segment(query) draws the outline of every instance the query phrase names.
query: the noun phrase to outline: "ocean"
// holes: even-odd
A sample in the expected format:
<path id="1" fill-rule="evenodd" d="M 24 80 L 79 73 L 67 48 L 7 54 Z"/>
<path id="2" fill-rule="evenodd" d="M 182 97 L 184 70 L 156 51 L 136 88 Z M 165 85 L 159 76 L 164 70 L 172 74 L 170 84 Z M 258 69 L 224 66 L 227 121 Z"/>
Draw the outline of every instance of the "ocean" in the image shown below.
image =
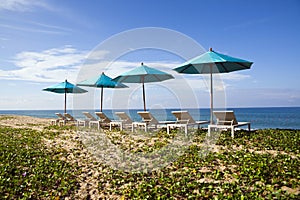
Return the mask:
<path id="1" fill-rule="evenodd" d="M 251 129 L 267 129 L 271 128 L 288 129 L 300 129 L 300 107 L 263 107 L 259 108 L 227 108 L 227 110 L 233 110 L 235 114 L 238 121 L 246 121 L 251 122 Z M 55 112 L 63 113 L 63 110 L 0 110 L 0 115 L 6 114 L 21 115 L 37 117 L 42 118 L 56 118 Z M 149 110 L 156 119 L 161 120 L 175 120 L 174 116 L 170 112 L 181 109 L 165 109 L 166 110 Z M 188 110 L 195 120 L 209 120 L 209 109 L 182 109 L 183 110 Z M 128 113 L 132 119 L 136 121 L 140 121 L 141 119 L 137 112 L 142 110 L 131 109 L 133 110 L 102 110 L 108 117 L 112 119 L 116 119 L 113 113 L 117 111 L 124 111 Z M 77 118 L 84 118 L 82 111 L 88 111 L 93 114 L 96 110 L 68 110 L 68 112 Z"/>

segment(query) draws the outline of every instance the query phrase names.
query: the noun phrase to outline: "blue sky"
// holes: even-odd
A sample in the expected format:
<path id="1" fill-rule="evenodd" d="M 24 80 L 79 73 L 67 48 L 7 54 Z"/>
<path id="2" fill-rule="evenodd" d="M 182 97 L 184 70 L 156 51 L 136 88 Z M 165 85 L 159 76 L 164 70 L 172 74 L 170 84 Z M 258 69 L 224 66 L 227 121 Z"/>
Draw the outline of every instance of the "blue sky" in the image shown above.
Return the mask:
<path id="1" fill-rule="evenodd" d="M 39 0 L 1 0 L 0 7 L 0 81 L 1 87 L 0 110 L 9 109 L 61 109 L 63 105 L 63 96 L 41 91 L 45 87 L 62 81 L 66 78 L 72 82 L 77 82 L 77 75 L 87 56 L 95 47 L 114 35 L 133 29 L 147 27 L 158 27 L 173 30 L 186 35 L 197 42 L 207 51 L 210 47 L 219 52 L 254 62 L 251 69 L 220 76 L 224 87 L 226 106 L 231 107 L 296 106 L 300 106 L 300 68 L 298 60 L 300 49 L 300 1 L 296 0 L 279 1 L 239 1 L 235 0 L 213 1 L 183 0 L 147 1 L 140 0 L 122 1 L 87 0 L 83 1 Z M 174 67 L 183 60 L 167 54 L 140 51 L 119 59 L 117 65 L 122 72 L 122 64 L 129 65 L 139 64 L 142 60 L 151 63 L 150 68 L 161 63 L 170 63 L 170 67 Z M 208 86 L 199 92 L 198 100 L 201 107 L 209 107 L 209 99 Z M 159 104 L 159 98 L 153 98 L 158 94 L 149 89 L 148 94 L 148 104 Z M 111 95 L 109 90 L 105 98 L 108 108 Z M 194 81 L 196 76 L 184 76 L 188 80 Z M 72 95 L 70 95 L 68 106 L 72 107 Z M 171 107 L 175 105 L 166 102 L 164 106 Z"/>

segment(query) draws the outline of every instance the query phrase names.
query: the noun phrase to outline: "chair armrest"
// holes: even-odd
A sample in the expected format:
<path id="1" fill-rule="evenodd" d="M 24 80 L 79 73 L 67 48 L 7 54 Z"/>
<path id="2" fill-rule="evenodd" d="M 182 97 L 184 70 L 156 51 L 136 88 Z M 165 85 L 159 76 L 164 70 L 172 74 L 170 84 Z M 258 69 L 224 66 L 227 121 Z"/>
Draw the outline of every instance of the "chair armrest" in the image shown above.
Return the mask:
<path id="1" fill-rule="evenodd" d="M 176 123 L 179 124 L 188 124 L 189 123 L 189 119 L 185 120 L 177 120 Z"/>
<path id="2" fill-rule="evenodd" d="M 234 122 L 234 120 L 227 121 L 223 120 L 217 120 L 217 124 L 224 125 L 228 125 L 232 126 Z M 231 123 L 229 124 L 226 123 Z"/>

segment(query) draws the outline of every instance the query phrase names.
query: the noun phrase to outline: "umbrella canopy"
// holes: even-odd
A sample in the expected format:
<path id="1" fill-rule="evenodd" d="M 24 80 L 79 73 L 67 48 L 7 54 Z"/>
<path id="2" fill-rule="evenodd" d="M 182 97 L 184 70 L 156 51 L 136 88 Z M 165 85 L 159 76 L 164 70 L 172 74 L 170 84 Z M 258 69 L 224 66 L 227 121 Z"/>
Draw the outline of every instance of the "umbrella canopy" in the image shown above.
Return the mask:
<path id="1" fill-rule="evenodd" d="M 103 88 L 125 88 L 129 87 L 123 84 L 111 80 L 113 79 L 109 77 L 102 72 L 103 73 L 99 76 L 88 79 L 81 82 L 76 85 L 83 86 L 94 87 L 101 88 L 101 95 L 100 110 L 102 113 L 103 101 Z"/>
<path id="2" fill-rule="evenodd" d="M 184 63 L 180 66 L 174 69 L 176 71 L 180 73 L 193 74 L 210 74 L 211 76 L 210 101 L 210 107 L 211 105 L 210 112 L 210 123 L 213 123 L 213 85 L 212 74 L 215 73 L 226 73 L 235 71 L 239 70 L 250 69 L 250 68 L 253 63 L 249 61 L 233 57 L 218 53 L 214 51 L 210 48 L 211 49 L 207 52 Z"/>
<path id="3" fill-rule="evenodd" d="M 83 93 L 87 92 L 87 91 L 71 83 L 66 80 L 64 81 L 66 82 L 61 82 L 61 83 L 50 86 L 44 89 L 43 90 L 43 91 L 47 91 L 56 93 L 65 94 L 64 103 L 64 113 L 66 113 L 66 94 L 69 93 Z"/>
<path id="4" fill-rule="evenodd" d="M 141 66 L 134 69 L 130 71 L 124 73 L 120 75 L 113 79 L 113 81 L 119 82 L 132 83 L 142 83 L 143 89 L 143 95 L 144 111 L 146 111 L 145 92 L 145 90 L 144 83 L 153 82 L 160 82 L 166 80 L 175 78 L 172 75 L 156 69 L 148 67 L 148 66 L 142 64 L 141 62 Z"/>

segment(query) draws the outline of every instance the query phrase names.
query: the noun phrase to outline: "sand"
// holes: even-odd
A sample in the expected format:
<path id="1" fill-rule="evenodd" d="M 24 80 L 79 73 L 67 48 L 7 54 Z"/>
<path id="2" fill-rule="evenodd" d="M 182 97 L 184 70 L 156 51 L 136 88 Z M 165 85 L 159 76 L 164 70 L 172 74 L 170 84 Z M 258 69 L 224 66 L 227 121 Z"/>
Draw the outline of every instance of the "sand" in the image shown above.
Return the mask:
<path id="1" fill-rule="evenodd" d="M 40 130 L 44 128 L 46 126 L 50 124 L 50 119 L 38 118 L 27 116 L 9 115 L 0 115 L 0 125 L 5 126 L 9 126 L 15 128 L 26 128 L 30 127 L 31 128 Z"/>

